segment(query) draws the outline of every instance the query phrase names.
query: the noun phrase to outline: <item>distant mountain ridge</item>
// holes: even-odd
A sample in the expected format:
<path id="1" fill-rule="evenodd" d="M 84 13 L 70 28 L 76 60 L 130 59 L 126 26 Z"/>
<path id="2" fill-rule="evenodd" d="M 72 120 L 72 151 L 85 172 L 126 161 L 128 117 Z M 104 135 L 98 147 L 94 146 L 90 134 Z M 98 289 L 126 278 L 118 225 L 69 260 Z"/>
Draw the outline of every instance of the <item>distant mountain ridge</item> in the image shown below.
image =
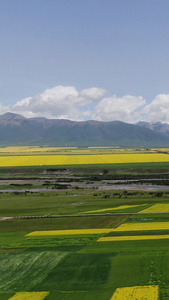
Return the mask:
<path id="1" fill-rule="evenodd" d="M 48 146 L 79 146 L 83 147 L 90 146 L 109 146 L 132 147 L 164 147 L 169 146 L 169 133 L 167 136 L 167 132 L 158 132 L 151 128 L 148 128 L 148 125 L 139 124 L 135 125 L 126 123 L 119 121 L 104 122 L 91 120 L 89 121 L 79 121 L 79 122 L 61 119 L 47 119 L 42 117 L 34 118 L 27 118 L 18 114 L 8 113 L 0 116 L 0 147 L 9 146 L 27 145 Z"/>
<path id="2" fill-rule="evenodd" d="M 145 127 L 146 128 L 153 130 L 157 132 L 163 133 L 164 134 L 168 136 L 169 136 L 169 125 L 168 123 L 164 123 L 158 122 L 152 123 L 143 121 L 139 121 L 141 122 L 136 123 L 136 125 Z"/>

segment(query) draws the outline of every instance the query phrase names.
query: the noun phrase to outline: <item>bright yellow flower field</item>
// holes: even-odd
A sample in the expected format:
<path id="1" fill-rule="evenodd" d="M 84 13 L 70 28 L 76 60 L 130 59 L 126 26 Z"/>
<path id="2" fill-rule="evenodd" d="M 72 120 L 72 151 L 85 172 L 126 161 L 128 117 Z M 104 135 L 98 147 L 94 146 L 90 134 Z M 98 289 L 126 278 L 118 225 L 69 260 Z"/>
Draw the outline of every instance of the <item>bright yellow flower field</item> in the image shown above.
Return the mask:
<path id="1" fill-rule="evenodd" d="M 140 205 L 123 205 L 116 207 L 103 209 L 95 210 L 84 212 L 82 213 L 93 213 L 110 211 L 119 210 L 126 209 L 134 207 L 136 207 L 141 206 L 146 204 L 140 204 L 142 205 L 138 204 Z"/>
<path id="2" fill-rule="evenodd" d="M 116 228 L 106 228 L 86 229 L 81 229 L 65 230 L 37 231 L 32 232 L 26 235 L 27 236 L 45 236 L 50 235 L 48 236 L 63 235 L 80 235 L 87 234 L 85 235 L 92 234 L 102 234 L 111 232 L 122 231 L 127 231 L 154 230 L 162 230 L 169 229 L 169 222 L 152 222 L 146 223 L 127 223 L 123 224 Z"/>
<path id="3" fill-rule="evenodd" d="M 110 231 L 133 231 L 154 230 L 165 230 L 169 229 L 169 222 L 147 222 L 143 223 L 126 223 L 121 225 L 115 229 Z"/>
<path id="4" fill-rule="evenodd" d="M 8 300 L 44 300 L 49 293 L 50 292 L 19 292 L 17 293 L 12 297 Z"/>
<path id="5" fill-rule="evenodd" d="M 102 242 L 119 241 L 124 241 L 141 240 L 152 240 L 165 239 L 169 239 L 169 235 L 140 235 L 138 236 L 115 236 L 107 237 L 103 237 L 99 239 L 98 238 L 98 242 Z"/>
<path id="6" fill-rule="evenodd" d="M 53 165 L 61 165 L 84 164 L 102 164 L 125 163 L 130 163 L 153 162 L 169 162 L 169 155 L 165 154 L 157 153 L 159 154 L 105 154 L 99 155 L 101 154 L 83 155 L 85 154 L 79 155 L 80 154 L 74 155 L 37 155 L 31 155 L 27 156 L 23 155 L 19 156 L 0 156 L 0 167 L 7 166 L 30 166 Z"/>
<path id="7" fill-rule="evenodd" d="M 145 212 L 147 213 L 152 212 L 150 213 L 155 212 L 169 212 L 169 204 L 156 204 L 148 208 L 141 211 L 142 212 L 144 213 Z"/>
<path id="8" fill-rule="evenodd" d="M 111 299 L 112 300 L 156 300 L 158 299 L 159 291 L 159 287 L 157 286 L 135 286 L 133 287 L 117 288 Z"/>
<path id="9" fill-rule="evenodd" d="M 50 235 L 48 236 L 61 235 L 80 235 L 87 234 L 85 235 L 91 234 L 95 234 L 110 233 L 108 232 L 113 231 L 109 228 L 104 228 L 102 229 L 83 229 L 65 230 L 60 230 L 42 231 L 35 231 L 28 234 L 25 236 L 45 236 Z"/>

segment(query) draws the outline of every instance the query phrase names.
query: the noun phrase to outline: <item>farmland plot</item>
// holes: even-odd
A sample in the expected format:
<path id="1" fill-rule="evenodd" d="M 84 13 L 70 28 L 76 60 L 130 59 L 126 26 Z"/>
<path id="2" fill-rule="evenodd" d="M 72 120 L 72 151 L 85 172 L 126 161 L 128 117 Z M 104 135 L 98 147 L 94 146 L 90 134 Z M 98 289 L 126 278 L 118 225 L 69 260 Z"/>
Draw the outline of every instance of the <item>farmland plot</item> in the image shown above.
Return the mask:
<path id="1" fill-rule="evenodd" d="M 93 151 L 88 150 L 88 151 L 72 149 L 67 152 L 69 153 L 63 154 L 65 153 L 64 149 L 60 149 L 60 153 L 55 152 L 47 153 L 53 150 L 47 148 L 42 150 L 38 149 L 39 155 L 37 155 L 37 151 L 31 149 L 19 151 L 15 150 L 13 153 L 9 151 L 8 156 L 6 151 L 2 152 L 0 159 L 0 167 L 29 166 L 48 166 L 53 165 L 57 166 L 72 165 L 86 165 L 109 164 L 114 164 L 137 163 L 144 163 L 165 162 L 169 162 L 169 154 L 151 152 L 149 151 L 142 151 L 135 153 L 131 151 L 127 153 L 119 150 L 115 152 L 109 151 L 107 154 L 107 150 L 103 152 L 103 150 L 99 152 Z"/>
<path id="2" fill-rule="evenodd" d="M 46 299 L 46 298 L 49 293 L 50 292 L 20 292 L 18 293 L 17 293 L 11 298 L 8 300 L 42 300 Z"/>
<path id="3" fill-rule="evenodd" d="M 78 190 L 72 191 L 34 194 L 10 195 L 3 194 L 0 199 L 1 216 L 47 215 L 47 218 L 25 219 L 16 218 L 0 221 L 0 267 L 1 271 L 0 282 L 0 300 L 27 300 L 36 296 L 46 297 L 42 300 L 108 300 L 120 294 L 121 300 L 126 291 L 126 297 L 131 299 L 131 289 L 134 296 L 133 300 L 142 298 L 147 300 L 165 300 L 169 298 L 169 223 L 168 214 L 162 215 L 136 215 L 137 219 L 128 215 L 113 216 L 105 214 L 110 211 L 119 212 L 142 211 L 150 206 L 158 211 L 160 202 L 166 210 L 169 202 L 169 196 L 166 192 L 162 198 L 156 198 L 151 193 L 142 193 L 106 192 Z M 71 217 L 72 214 L 86 212 L 105 213 L 103 216 L 96 216 Z M 71 215 L 66 217 L 51 218 L 50 214 Z M 85 158 L 83 152 L 81 159 Z M 122 159 L 124 153 L 120 153 Z M 130 293 L 123 289 L 129 289 Z"/>
<path id="4" fill-rule="evenodd" d="M 159 289 L 158 286 L 146 286 L 138 287 L 140 286 L 136 286 L 134 287 L 118 288 L 113 295 L 111 299 L 112 300 L 150 300 L 158 300 L 158 294 L 159 296 L 158 289 Z"/>
<path id="5" fill-rule="evenodd" d="M 31 251 L 30 252 L 16 253 L 0 253 L 0 267 L 1 271 L 0 282 L 0 291 L 7 292 L 13 292 L 17 290 L 23 290 L 28 291 L 32 289 L 33 287 L 44 279 L 54 266 L 56 266 L 59 262 L 67 253 L 54 252 L 48 251 L 35 252 Z"/>
<path id="6" fill-rule="evenodd" d="M 141 212 L 146 213 L 144 212 L 148 213 L 151 212 L 149 213 L 156 212 L 169 212 L 169 204 L 167 203 L 159 203 L 161 204 L 157 204 L 153 205 L 148 208 L 142 210 Z"/>

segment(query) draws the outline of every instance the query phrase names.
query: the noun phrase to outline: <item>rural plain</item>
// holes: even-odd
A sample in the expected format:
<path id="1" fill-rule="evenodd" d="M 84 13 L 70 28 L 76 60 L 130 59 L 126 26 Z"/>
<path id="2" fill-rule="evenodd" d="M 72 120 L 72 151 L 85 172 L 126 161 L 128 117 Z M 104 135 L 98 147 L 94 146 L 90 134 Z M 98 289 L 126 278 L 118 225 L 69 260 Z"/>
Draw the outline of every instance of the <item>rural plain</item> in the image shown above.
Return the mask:
<path id="1" fill-rule="evenodd" d="M 88 300 L 92 299 L 105 300 L 158 300 L 169 299 L 169 170 L 169 149 L 120 149 L 108 147 L 98 148 L 48 148 L 26 147 L 0 148 L 0 267 L 1 271 L 0 282 L 0 300 L 61 300 Z"/>

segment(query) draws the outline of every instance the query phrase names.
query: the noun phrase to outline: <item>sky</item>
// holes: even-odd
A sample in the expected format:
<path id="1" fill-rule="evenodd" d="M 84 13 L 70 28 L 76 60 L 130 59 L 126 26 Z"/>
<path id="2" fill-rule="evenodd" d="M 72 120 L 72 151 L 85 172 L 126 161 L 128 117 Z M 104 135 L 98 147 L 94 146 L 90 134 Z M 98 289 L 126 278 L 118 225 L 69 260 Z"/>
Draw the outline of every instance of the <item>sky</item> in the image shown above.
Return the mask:
<path id="1" fill-rule="evenodd" d="M 169 123 L 169 16 L 169 0 L 22 0 L 0 0 L 0 114 L 11 112 L 20 114 L 26 117 L 41 117 L 77 120 L 90 120 L 109 121 L 118 120 L 130 123 L 134 123 L 143 120 L 153 122 L 161 121 Z"/>

